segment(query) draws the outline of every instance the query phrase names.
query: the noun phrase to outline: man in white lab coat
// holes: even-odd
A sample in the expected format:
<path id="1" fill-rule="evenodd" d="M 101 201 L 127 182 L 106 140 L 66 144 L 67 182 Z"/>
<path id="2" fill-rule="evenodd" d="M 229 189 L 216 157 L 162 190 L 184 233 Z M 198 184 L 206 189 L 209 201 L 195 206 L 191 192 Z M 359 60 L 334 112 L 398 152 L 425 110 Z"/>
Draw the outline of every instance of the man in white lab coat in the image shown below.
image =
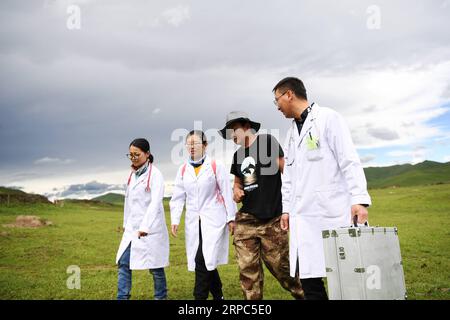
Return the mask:
<path id="1" fill-rule="evenodd" d="M 305 299 L 328 299 L 322 278 L 326 276 L 322 235 L 321 230 L 350 226 L 353 220 L 363 223 L 367 221 L 368 215 L 367 208 L 371 202 L 363 169 L 352 141 L 349 129 L 342 116 L 332 109 L 321 107 L 314 103 L 310 104 L 307 99 L 305 87 L 300 79 L 289 77 L 280 81 L 274 88 L 275 104 L 285 117 L 292 120 L 285 142 L 285 165 L 282 180 L 282 198 L 283 214 L 280 222 L 282 229 L 290 229 L 290 273 L 292 277 L 299 275 L 305 294 Z"/>

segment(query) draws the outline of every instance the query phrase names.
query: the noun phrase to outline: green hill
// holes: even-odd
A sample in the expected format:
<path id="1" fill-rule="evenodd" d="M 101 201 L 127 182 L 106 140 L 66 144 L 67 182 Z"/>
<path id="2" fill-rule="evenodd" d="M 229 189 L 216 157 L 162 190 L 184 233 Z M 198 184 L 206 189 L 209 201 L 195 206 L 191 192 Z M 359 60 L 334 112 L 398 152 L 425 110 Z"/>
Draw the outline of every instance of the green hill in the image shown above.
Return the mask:
<path id="1" fill-rule="evenodd" d="M 429 161 L 425 161 L 415 165 L 407 164 L 384 167 L 369 167 L 364 169 L 369 188 L 382 188 L 396 186 L 407 186 L 430 185 L 435 184 L 450 183 L 450 162 L 444 163 Z"/>
<path id="2" fill-rule="evenodd" d="M 21 203 L 36 204 L 40 203 L 47 204 L 51 204 L 51 202 L 44 196 L 36 194 L 29 194 L 17 189 L 13 189 L 5 187 L 0 187 L 0 205 L 7 205 Z"/>
<path id="3" fill-rule="evenodd" d="M 22 191 L 21 190 L 9 188 L 0 186 L 0 195 L 3 194 L 22 194 L 22 195 L 26 193 Z"/>
<path id="4" fill-rule="evenodd" d="M 124 195 L 113 193 L 107 193 L 107 194 L 97 197 L 91 199 L 91 200 L 103 202 L 110 203 L 110 204 L 123 205 L 124 201 Z"/>

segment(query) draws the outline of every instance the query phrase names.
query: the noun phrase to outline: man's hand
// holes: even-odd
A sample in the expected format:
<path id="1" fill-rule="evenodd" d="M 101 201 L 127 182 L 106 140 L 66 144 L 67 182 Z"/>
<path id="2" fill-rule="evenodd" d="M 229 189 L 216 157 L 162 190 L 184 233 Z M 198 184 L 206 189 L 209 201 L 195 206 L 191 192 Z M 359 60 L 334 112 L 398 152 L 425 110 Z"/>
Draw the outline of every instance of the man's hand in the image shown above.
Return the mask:
<path id="1" fill-rule="evenodd" d="M 368 221 L 368 211 L 365 206 L 358 204 L 354 204 L 356 205 L 352 205 L 351 210 L 351 224 L 355 223 L 354 222 L 354 217 L 357 216 L 357 221 L 359 224 L 363 224 Z"/>
<path id="2" fill-rule="evenodd" d="M 230 221 L 229 223 L 228 221 L 228 225 L 229 231 L 231 235 L 234 235 L 235 226 L 235 222 L 234 221 Z"/>
<path id="3" fill-rule="evenodd" d="M 239 177 L 235 176 L 234 180 L 233 191 L 233 199 L 236 203 L 240 203 L 245 195 L 245 193 L 244 193 L 241 179 Z"/>
<path id="4" fill-rule="evenodd" d="M 285 231 L 289 229 L 289 214 L 287 213 L 283 213 L 280 220 L 280 225 L 281 229 Z"/>
<path id="5" fill-rule="evenodd" d="M 138 231 L 138 239 L 140 239 L 140 237 L 144 237 L 148 235 L 148 233 L 142 231 Z"/>
<path id="6" fill-rule="evenodd" d="M 238 188 L 235 187 L 233 191 L 233 199 L 236 203 L 240 203 L 245 195 L 244 191 L 242 189 Z"/>
<path id="7" fill-rule="evenodd" d="M 171 225 L 171 232 L 174 237 L 177 237 L 177 233 L 178 225 Z"/>

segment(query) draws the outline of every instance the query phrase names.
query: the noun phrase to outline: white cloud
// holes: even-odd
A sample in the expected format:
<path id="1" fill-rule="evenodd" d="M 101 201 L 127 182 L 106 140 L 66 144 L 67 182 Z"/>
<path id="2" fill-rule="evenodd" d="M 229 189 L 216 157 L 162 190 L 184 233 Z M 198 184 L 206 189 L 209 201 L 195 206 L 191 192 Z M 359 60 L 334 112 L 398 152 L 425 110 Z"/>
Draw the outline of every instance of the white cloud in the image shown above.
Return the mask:
<path id="1" fill-rule="evenodd" d="M 398 150 L 392 151 L 387 153 L 387 156 L 395 158 L 406 158 L 408 159 L 410 163 L 414 164 L 422 162 L 426 160 L 426 157 L 428 149 L 426 147 L 422 146 L 416 146 L 409 150 Z"/>
<path id="2" fill-rule="evenodd" d="M 407 151 L 400 150 L 396 151 L 392 151 L 387 153 L 387 156 L 394 157 L 404 157 L 409 156 L 411 155 L 411 151 Z"/>
<path id="3" fill-rule="evenodd" d="M 416 152 L 422 151 L 428 149 L 424 146 L 416 146 L 412 149 Z"/>
<path id="4" fill-rule="evenodd" d="M 72 159 L 64 159 L 48 157 L 43 157 L 45 158 L 41 158 L 34 161 L 34 164 L 39 165 L 66 165 L 74 163 L 74 160 Z"/>
<path id="5" fill-rule="evenodd" d="M 445 94 L 448 89 L 450 69 L 450 60 L 428 66 L 416 67 L 405 66 L 393 68 L 387 67 L 374 70 L 368 69 L 355 73 L 318 75 L 305 79 L 312 100 L 336 110 L 344 115 L 352 131 L 352 136 L 358 148 L 372 148 L 407 145 L 412 145 L 429 138 L 435 138 L 448 134 L 440 128 L 428 123 L 449 110 L 443 107 L 450 99 Z"/>
<path id="6" fill-rule="evenodd" d="M 377 157 L 374 155 L 365 155 L 367 156 L 362 156 L 360 159 L 362 164 L 366 165 L 374 160 Z"/>

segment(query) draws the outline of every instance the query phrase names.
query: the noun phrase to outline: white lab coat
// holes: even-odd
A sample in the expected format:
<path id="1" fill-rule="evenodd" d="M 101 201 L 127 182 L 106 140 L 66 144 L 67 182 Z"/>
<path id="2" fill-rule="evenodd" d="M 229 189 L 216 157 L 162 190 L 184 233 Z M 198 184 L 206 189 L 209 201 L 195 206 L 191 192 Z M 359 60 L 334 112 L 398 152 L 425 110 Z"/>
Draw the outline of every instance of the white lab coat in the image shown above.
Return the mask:
<path id="1" fill-rule="evenodd" d="M 331 109 L 322 107 L 314 104 L 304 123 L 300 136 L 294 120 L 288 132 L 285 144 L 285 166 L 282 178 L 282 192 L 283 212 L 289 213 L 290 221 L 290 273 L 293 278 L 295 274 L 298 259 L 300 278 L 326 277 L 322 235 L 322 230 L 351 226 L 351 205 L 358 204 L 371 204 L 371 200 L 367 190 L 365 175 L 355 148 L 352 141 L 349 129 L 342 116 Z M 306 143 L 307 137 L 319 138 L 319 148 L 308 150 Z"/>
<path id="2" fill-rule="evenodd" d="M 228 263 L 229 243 L 227 222 L 234 221 L 237 208 L 233 200 L 232 191 L 228 173 L 224 166 L 218 163 L 216 165 L 216 176 L 220 191 L 224 199 L 224 203 L 219 203 L 217 196 L 216 178 L 215 178 L 210 158 L 207 155 L 197 177 L 192 165 L 186 162 L 186 167 L 183 178 L 182 173 L 183 164 L 179 169 L 176 178 L 172 197 L 170 202 L 171 220 L 171 225 L 179 225 L 184 206 L 186 203 L 185 226 L 185 232 L 186 248 L 188 267 L 188 271 L 195 271 L 195 258 L 199 244 L 199 219 L 200 219 L 202 235 L 202 251 L 204 256 L 206 267 L 209 271 L 214 270 L 219 265 Z"/>
<path id="3" fill-rule="evenodd" d="M 125 229 L 116 258 L 117 264 L 123 253 L 131 242 L 130 265 L 130 269 L 137 270 L 151 269 L 165 267 L 169 266 L 169 238 L 165 219 L 163 203 L 164 187 L 164 182 L 162 174 L 156 167 L 152 165 L 150 180 L 150 192 L 146 191 L 148 176 L 150 172 L 150 167 L 140 176 L 136 180 L 136 175 L 133 173 L 125 195 L 124 216 L 124 221 L 123 225 Z M 138 238 L 138 231 L 148 232 L 148 236 Z"/>

